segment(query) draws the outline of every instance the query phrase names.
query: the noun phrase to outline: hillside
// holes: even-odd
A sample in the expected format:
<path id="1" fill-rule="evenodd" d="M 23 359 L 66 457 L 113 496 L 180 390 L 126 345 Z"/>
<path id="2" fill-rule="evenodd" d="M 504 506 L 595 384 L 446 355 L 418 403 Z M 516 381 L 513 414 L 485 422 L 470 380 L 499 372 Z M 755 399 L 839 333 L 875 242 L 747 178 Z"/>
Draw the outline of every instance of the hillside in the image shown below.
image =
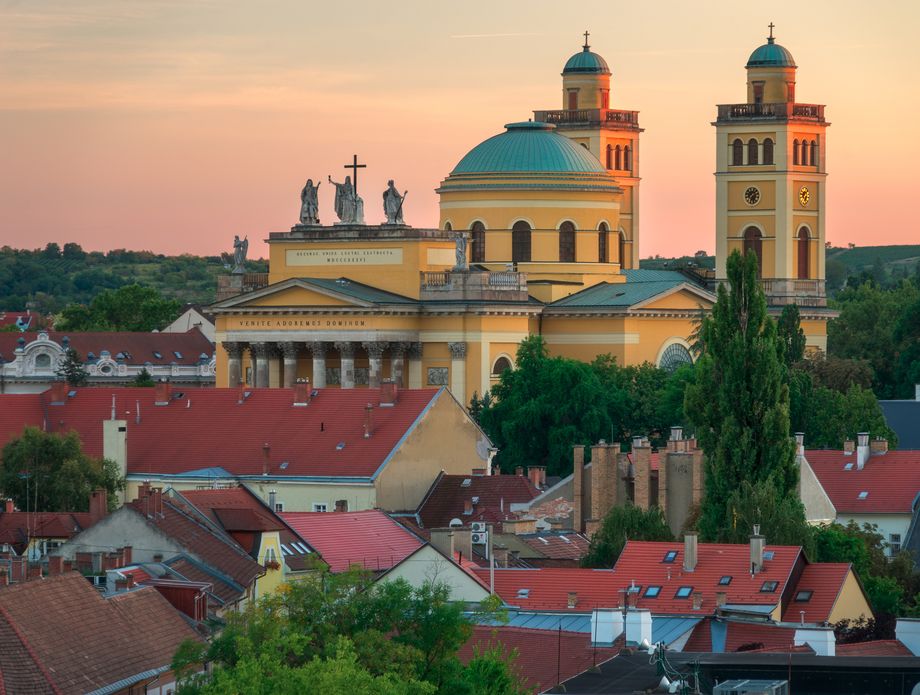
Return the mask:
<path id="1" fill-rule="evenodd" d="M 155 288 L 164 296 L 186 302 L 206 304 L 215 301 L 217 276 L 227 272 L 221 257 L 203 257 L 188 255 L 170 256 L 144 251 L 113 250 L 106 253 L 83 251 L 77 244 L 65 244 L 62 250 L 54 243 L 42 250 L 21 250 L 4 247 L 0 250 L 0 310 L 16 311 L 31 308 L 40 313 L 56 313 L 71 302 L 88 303 L 101 290 L 137 283 Z M 247 262 L 249 272 L 267 272 L 267 261 L 260 260 Z"/>
<path id="2" fill-rule="evenodd" d="M 841 262 L 855 273 L 871 269 L 879 261 L 883 264 L 901 264 L 914 265 L 920 261 L 920 245 L 897 245 L 895 246 L 869 246 L 849 248 L 840 248 L 832 247 L 827 250 L 827 261 L 834 260 Z"/>

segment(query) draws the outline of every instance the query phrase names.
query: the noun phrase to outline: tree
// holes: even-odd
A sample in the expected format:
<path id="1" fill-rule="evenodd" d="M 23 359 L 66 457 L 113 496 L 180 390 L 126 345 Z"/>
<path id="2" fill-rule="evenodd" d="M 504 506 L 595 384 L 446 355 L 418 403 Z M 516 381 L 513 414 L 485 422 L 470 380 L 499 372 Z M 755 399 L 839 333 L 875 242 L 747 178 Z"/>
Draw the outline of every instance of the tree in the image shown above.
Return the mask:
<path id="1" fill-rule="evenodd" d="M 628 540 L 657 541 L 670 541 L 674 539 L 663 513 L 659 507 L 654 506 L 644 510 L 628 502 L 625 506 L 613 506 L 605 517 L 601 526 L 591 539 L 589 550 L 582 562 L 583 567 L 608 568 L 614 565 Z"/>
<path id="2" fill-rule="evenodd" d="M 797 305 L 791 304 L 784 307 L 778 320 L 777 327 L 777 335 L 782 346 L 784 361 L 787 367 L 791 369 L 793 365 L 803 359 L 805 353 L 806 339 L 804 332 L 800 326 L 800 315 Z"/>
<path id="3" fill-rule="evenodd" d="M 722 530 L 720 538 L 723 542 L 740 543 L 747 542 L 754 525 L 758 525 L 770 544 L 801 546 L 810 557 L 814 546 L 813 530 L 806 520 L 804 507 L 796 494 L 787 494 L 780 496 L 776 487 L 770 479 L 753 482 L 743 480 L 737 489 L 731 492 L 727 504 L 730 526 Z"/>
<path id="4" fill-rule="evenodd" d="M 85 260 L 86 254 L 82 248 L 78 243 L 70 242 L 64 244 L 62 254 L 63 258 L 67 260 Z"/>
<path id="5" fill-rule="evenodd" d="M 72 331 L 129 331 L 148 332 L 162 329 L 178 315 L 181 305 L 177 300 L 166 299 L 155 289 L 134 284 L 122 287 L 116 290 L 106 290 L 97 295 L 88 307 L 77 304 L 71 304 L 63 310 L 59 323 L 59 330 Z"/>
<path id="6" fill-rule="evenodd" d="M 0 487 L 7 496 L 12 497 L 19 509 L 37 511 L 88 511 L 90 492 L 101 487 L 107 491 L 110 502 L 114 505 L 116 492 L 124 487 L 124 481 L 120 476 L 116 463 L 106 459 L 96 459 L 83 453 L 78 435 L 73 432 L 62 434 L 47 433 L 28 426 L 19 437 L 8 442 L 2 450 L 2 466 L 0 470 Z"/>
<path id="7" fill-rule="evenodd" d="M 889 427 L 876 397 L 872 391 L 854 384 L 845 393 L 819 386 L 802 396 L 802 403 L 800 407 L 805 421 L 800 430 L 805 433 L 805 440 L 810 448 L 840 448 L 845 440 L 853 437 L 859 432 L 866 431 L 887 439 L 891 448 L 896 448 L 898 441 L 897 434 Z"/>
<path id="8" fill-rule="evenodd" d="M 706 541 L 728 540 L 733 537 L 732 495 L 746 482 L 752 485 L 769 484 L 775 488 L 777 501 L 795 495 L 798 473 L 795 463 L 794 443 L 789 432 L 789 389 L 784 382 L 783 347 L 777 338 L 777 325 L 768 315 L 763 291 L 757 278 L 757 259 L 752 251 L 745 257 L 734 251 L 727 261 L 728 286 L 721 284 L 711 316 L 703 320 L 702 335 L 705 351 L 696 365 L 696 380 L 687 389 L 685 404 L 687 415 L 697 428 L 697 435 L 706 457 L 705 496 L 698 529 Z"/>
<path id="9" fill-rule="evenodd" d="M 46 246 L 42 253 L 45 258 L 54 259 L 58 259 L 61 255 L 61 251 L 60 247 L 57 243 L 53 242 L 49 242 Z"/>
<path id="10" fill-rule="evenodd" d="M 65 352 L 63 358 L 56 371 L 56 376 L 71 386 L 85 386 L 88 382 L 88 374 L 84 367 L 84 363 L 74 348 L 68 348 Z"/>
<path id="11" fill-rule="evenodd" d="M 479 397 L 478 392 L 474 391 L 468 408 L 468 412 L 475 422 L 480 423 L 482 411 L 491 407 L 493 402 L 490 390 L 486 390 L 482 397 Z"/>
<path id="12" fill-rule="evenodd" d="M 472 635 L 472 625 L 464 615 L 465 605 L 449 601 L 449 588 L 433 582 L 416 589 L 402 580 L 374 583 L 370 574 L 358 572 L 332 574 L 322 570 L 315 579 L 288 584 L 283 592 L 267 597 L 238 614 L 229 615 L 226 627 L 209 645 L 187 642 L 179 649 L 172 663 L 180 682 L 180 694 L 337 692 L 409 694 L 452 693 L 467 695 L 500 691 L 476 689 L 485 676 L 510 686 L 502 692 L 523 693 L 508 662 L 491 653 L 477 655 L 466 667 L 457 659 L 457 651 Z M 190 666 L 208 661 L 212 667 L 207 674 L 190 676 Z"/>
<path id="13" fill-rule="evenodd" d="M 129 386 L 140 387 L 155 387 L 155 382 L 153 378 L 146 368 L 145 366 L 136 376 Z"/>

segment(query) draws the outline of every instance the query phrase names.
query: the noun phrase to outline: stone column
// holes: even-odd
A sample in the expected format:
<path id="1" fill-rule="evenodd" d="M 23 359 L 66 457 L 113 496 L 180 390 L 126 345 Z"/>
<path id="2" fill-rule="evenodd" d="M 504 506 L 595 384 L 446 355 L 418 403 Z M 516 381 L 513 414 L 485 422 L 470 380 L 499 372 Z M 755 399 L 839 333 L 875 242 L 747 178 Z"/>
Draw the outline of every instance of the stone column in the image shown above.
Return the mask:
<path id="1" fill-rule="evenodd" d="M 355 379 L 354 358 L 355 344 L 348 341 L 338 341 L 333 344 L 340 353 L 341 369 L 341 388 L 346 389 L 353 389 L 355 386 Z"/>
<path id="2" fill-rule="evenodd" d="M 270 388 L 280 388 L 282 385 L 282 364 L 280 348 L 280 344 L 276 342 L 268 342 L 268 379 L 266 386 Z"/>
<path id="3" fill-rule="evenodd" d="M 227 386 L 233 388 L 238 387 L 242 381 L 242 364 L 241 364 L 243 345 L 239 342 L 225 342 L 222 344 L 228 355 L 228 381 Z"/>
<path id="4" fill-rule="evenodd" d="M 422 377 L 422 365 L 423 343 L 418 342 L 409 344 L 408 353 L 409 361 L 408 388 L 421 388 L 423 384 Z"/>
<path id="5" fill-rule="evenodd" d="M 466 350 L 467 346 L 466 342 L 449 342 L 448 346 L 451 356 L 450 379 L 450 389 L 456 399 L 462 404 L 466 405 L 465 390 L 465 364 Z"/>
<path id="6" fill-rule="evenodd" d="M 326 355 L 327 343 L 320 341 L 314 341 L 309 345 L 312 353 L 313 388 L 326 388 Z"/>
<path id="7" fill-rule="evenodd" d="M 404 385 L 403 377 L 405 353 L 410 348 L 410 343 L 401 342 L 392 344 L 390 349 L 391 372 L 390 377 L 398 387 L 402 388 Z"/>
<path id="8" fill-rule="evenodd" d="M 293 388 L 296 377 L 297 367 L 297 360 L 299 348 L 299 344 L 292 341 L 285 341 L 280 344 L 281 350 L 283 357 L 283 363 L 282 386 L 285 388 Z"/>
<path id="9" fill-rule="evenodd" d="M 368 384 L 369 388 L 380 388 L 382 373 L 382 362 L 383 354 L 389 344 L 385 342 L 363 342 L 362 346 L 367 350 L 369 358 L 369 373 Z"/>
<path id="10" fill-rule="evenodd" d="M 268 364 L 269 344 L 264 342 L 255 342 L 250 344 L 250 349 L 253 366 L 253 386 L 257 388 L 264 388 L 268 387 L 269 376 L 268 375 Z"/>

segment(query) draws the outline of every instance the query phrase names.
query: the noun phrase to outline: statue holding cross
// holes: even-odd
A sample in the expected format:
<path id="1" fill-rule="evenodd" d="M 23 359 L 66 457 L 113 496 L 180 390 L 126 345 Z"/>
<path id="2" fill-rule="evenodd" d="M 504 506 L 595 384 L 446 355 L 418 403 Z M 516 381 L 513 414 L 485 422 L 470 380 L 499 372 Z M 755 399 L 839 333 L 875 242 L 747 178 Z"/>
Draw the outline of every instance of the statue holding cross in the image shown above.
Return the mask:
<path id="1" fill-rule="evenodd" d="M 353 224 L 364 225 L 364 217 L 363 200 L 357 193 L 357 174 L 359 168 L 366 168 L 366 164 L 358 164 L 357 156 L 353 155 L 353 164 L 345 165 L 346 169 L 352 169 L 354 177 L 354 185 L 351 176 L 346 176 L 345 181 L 341 183 L 334 182 L 330 174 L 328 181 L 336 187 L 334 205 L 336 214 L 339 218 L 341 224 Z"/>

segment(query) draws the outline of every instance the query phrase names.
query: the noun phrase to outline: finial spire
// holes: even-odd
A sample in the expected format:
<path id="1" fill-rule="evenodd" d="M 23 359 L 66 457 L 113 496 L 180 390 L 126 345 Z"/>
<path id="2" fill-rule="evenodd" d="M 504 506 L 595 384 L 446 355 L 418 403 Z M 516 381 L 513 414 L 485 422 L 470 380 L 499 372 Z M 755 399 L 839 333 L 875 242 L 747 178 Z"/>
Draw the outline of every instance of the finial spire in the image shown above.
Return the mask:
<path id="1" fill-rule="evenodd" d="M 774 41 L 773 30 L 775 26 L 773 22 L 771 21 L 772 22 L 768 25 L 770 32 L 770 33 L 768 37 L 768 42 L 772 44 Z"/>
<path id="2" fill-rule="evenodd" d="M 588 43 L 589 32 L 586 30 L 584 33 L 585 39 L 585 43 L 583 47 L 584 51 L 587 52 L 590 48 L 589 44 Z"/>

